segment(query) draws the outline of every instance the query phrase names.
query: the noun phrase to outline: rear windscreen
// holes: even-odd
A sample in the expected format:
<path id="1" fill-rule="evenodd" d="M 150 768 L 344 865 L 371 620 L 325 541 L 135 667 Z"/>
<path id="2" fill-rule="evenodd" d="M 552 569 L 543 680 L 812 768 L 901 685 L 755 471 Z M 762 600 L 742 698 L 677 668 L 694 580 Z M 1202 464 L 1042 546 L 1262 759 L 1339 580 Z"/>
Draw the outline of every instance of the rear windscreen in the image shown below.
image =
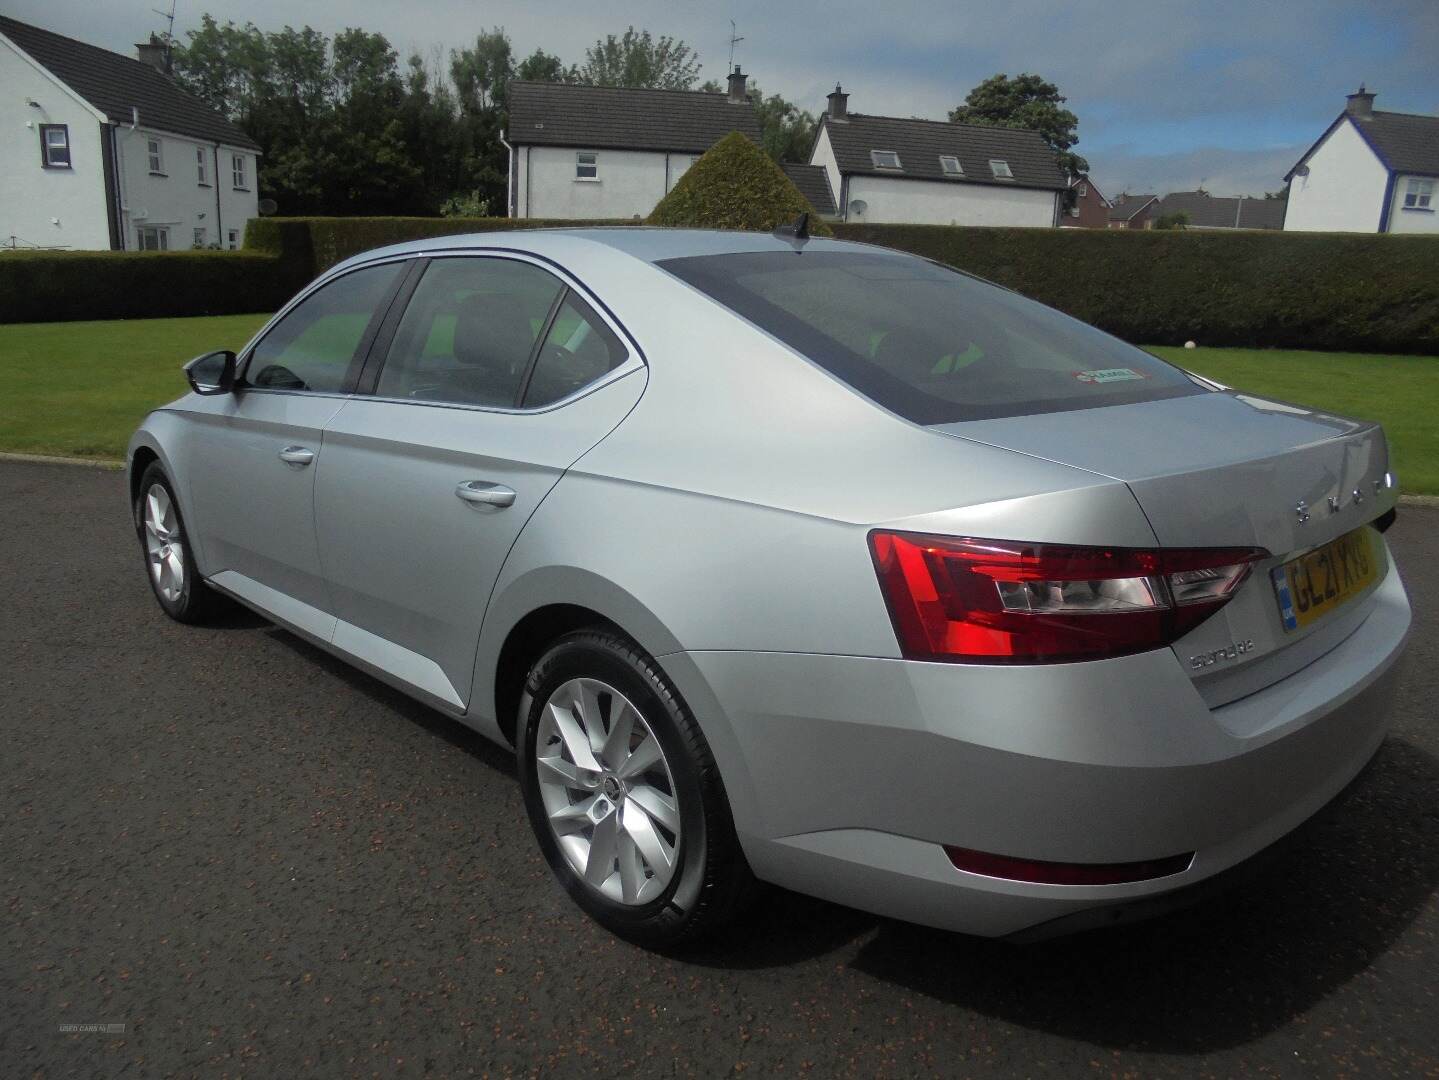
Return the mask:
<path id="1" fill-rule="evenodd" d="M 912 421 L 928 424 L 1125 404 L 1205 392 L 1182 371 L 1081 322 L 1001 288 L 916 257 L 887 253 L 809 251 L 741 253 L 664 260 L 659 265 L 793 348 L 876 403 Z"/>

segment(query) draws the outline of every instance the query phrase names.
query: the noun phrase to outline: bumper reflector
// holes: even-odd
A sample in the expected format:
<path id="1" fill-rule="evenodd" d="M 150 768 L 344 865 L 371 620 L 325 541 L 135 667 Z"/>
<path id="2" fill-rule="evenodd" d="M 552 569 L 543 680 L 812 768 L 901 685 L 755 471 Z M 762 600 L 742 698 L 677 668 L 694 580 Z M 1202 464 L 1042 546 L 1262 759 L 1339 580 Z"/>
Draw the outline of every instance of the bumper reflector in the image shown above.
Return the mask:
<path id="1" fill-rule="evenodd" d="M 1195 856 L 1193 852 L 1158 859 L 1123 863 L 1090 864 L 1054 862 L 1020 859 L 946 845 L 943 849 L 953 865 L 961 871 L 1002 879 L 1034 883 L 1068 885 L 1102 885 L 1137 882 L 1169 876 L 1187 870 Z"/>

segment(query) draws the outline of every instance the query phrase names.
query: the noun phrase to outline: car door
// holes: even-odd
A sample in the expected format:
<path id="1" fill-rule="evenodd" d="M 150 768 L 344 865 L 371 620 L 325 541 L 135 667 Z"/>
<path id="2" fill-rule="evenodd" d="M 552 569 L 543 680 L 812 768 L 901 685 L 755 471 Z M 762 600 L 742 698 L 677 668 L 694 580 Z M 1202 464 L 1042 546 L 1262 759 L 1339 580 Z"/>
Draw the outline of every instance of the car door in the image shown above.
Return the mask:
<path id="1" fill-rule="evenodd" d="M 199 427 L 192 439 L 189 500 L 192 530 L 197 531 L 207 573 L 215 584 L 266 610 L 281 621 L 327 641 L 333 628 L 332 606 L 320 567 L 314 522 L 313 491 L 325 423 L 343 406 L 407 265 L 394 261 L 348 272 L 309 292 L 273 323 L 240 360 L 242 374 L 234 393 L 214 400 L 214 410 L 194 417 Z"/>
<path id="2" fill-rule="evenodd" d="M 434 702 L 460 712 L 468 700 L 481 619 L 502 563 L 528 518 L 570 465 L 618 424 L 637 401 L 643 385 L 643 363 L 612 322 L 601 316 L 573 284 L 539 263 L 516 256 L 466 254 L 430 259 L 402 311 L 391 312 L 355 395 L 325 424 L 323 463 L 316 476 L 316 514 L 321 554 L 338 621 L 332 642 L 361 663 Z"/>

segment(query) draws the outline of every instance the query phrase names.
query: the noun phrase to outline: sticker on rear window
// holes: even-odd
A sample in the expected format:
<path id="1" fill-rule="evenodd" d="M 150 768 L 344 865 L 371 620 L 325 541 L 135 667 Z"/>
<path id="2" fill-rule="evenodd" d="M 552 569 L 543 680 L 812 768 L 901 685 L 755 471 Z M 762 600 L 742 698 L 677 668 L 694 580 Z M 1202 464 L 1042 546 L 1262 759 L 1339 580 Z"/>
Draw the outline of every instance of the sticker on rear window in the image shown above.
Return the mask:
<path id="1" fill-rule="evenodd" d="M 1078 371 L 1072 373 L 1077 380 L 1086 383 L 1108 383 L 1148 379 L 1148 375 L 1129 368 L 1109 368 Z"/>

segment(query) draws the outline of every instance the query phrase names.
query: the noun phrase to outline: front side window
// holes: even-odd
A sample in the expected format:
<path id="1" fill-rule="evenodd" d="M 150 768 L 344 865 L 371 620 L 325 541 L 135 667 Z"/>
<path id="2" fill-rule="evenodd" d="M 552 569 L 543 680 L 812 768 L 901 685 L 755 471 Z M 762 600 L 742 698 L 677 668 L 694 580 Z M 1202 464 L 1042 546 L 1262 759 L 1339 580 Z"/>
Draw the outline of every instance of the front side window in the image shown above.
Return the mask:
<path id="1" fill-rule="evenodd" d="M 989 163 L 994 177 L 1000 179 L 1013 179 L 1013 173 L 1007 161 L 998 159 L 992 159 Z"/>
<path id="2" fill-rule="evenodd" d="M 239 247 L 239 230 L 230 228 L 227 232 L 227 245 L 230 250 L 237 250 Z"/>
<path id="3" fill-rule="evenodd" d="M 1433 209 L 1432 204 L 1434 188 L 1434 181 L 1429 179 L 1409 178 L 1404 198 L 1404 208 L 1409 209 Z"/>
<path id="4" fill-rule="evenodd" d="M 70 168 L 72 164 L 67 125 L 40 125 L 42 157 L 43 166 L 50 168 Z"/>
<path id="5" fill-rule="evenodd" d="M 192 247 L 196 249 L 202 249 L 206 248 L 208 244 L 207 231 L 206 227 L 195 227 L 193 230 L 193 242 Z"/>
<path id="6" fill-rule="evenodd" d="M 397 327 L 375 390 L 378 396 L 418 401 L 507 408 L 517 407 L 536 346 L 565 286 L 550 273 L 532 264 L 510 259 L 478 257 L 437 258 L 427 267 Z"/>
<path id="7" fill-rule="evenodd" d="M 341 276 L 308 295 L 261 338 L 250 355 L 245 374 L 246 385 L 262 388 L 321 393 L 342 393 L 352 364 L 358 363 L 373 326 L 382 318 L 393 290 L 405 266 L 398 262 L 363 268 Z"/>
<path id="8" fill-rule="evenodd" d="M 162 141 L 155 137 L 149 137 L 147 141 L 148 169 L 151 174 L 160 175 L 164 174 L 163 148 Z"/>
<path id="9" fill-rule="evenodd" d="M 235 190 L 246 190 L 246 158 L 242 155 L 232 155 L 232 185 Z"/>
<path id="10" fill-rule="evenodd" d="M 902 169 L 901 161 L 897 152 L 888 150 L 871 150 L 871 159 L 874 166 L 878 168 L 893 169 Z"/>
<path id="11" fill-rule="evenodd" d="M 208 186 L 208 164 L 206 150 L 204 147 L 196 147 L 195 153 L 196 157 L 197 177 L 197 182 L 199 185 Z"/>
<path id="12" fill-rule="evenodd" d="M 564 299 L 536 359 L 533 372 L 522 400 L 524 407 L 540 407 L 568 397 L 623 364 L 628 354 L 619 339 L 584 300 L 571 290 Z"/>
<path id="13" fill-rule="evenodd" d="M 1205 392 L 1182 371 L 1079 321 L 1009 291 L 925 260 L 901 254 L 807 251 L 798 257 L 789 252 L 761 252 L 670 259 L 657 264 L 785 343 L 869 399 L 911 421 L 926 424 L 1059 411 L 1159 399 Z"/>
<path id="14" fill-rule="evenodd" d="M 947 176 L 963 177 L 963 170 L 961 164 L 957 156 L 949 155 L 941 155 L 939 159 L 942 171 Z"/>
<path id="15" fill-rule="evenodd" d="M 592 152 L 577 152 L 576 157 L 576 180 L 598 180 L 597 154 Z"/>
<path id="16" fill-rule="evenodd" d="M 141 251 L 165 251 L 169 249 L 169 229 L 161 226 L 140 226 L 137 231 L 139 247 Z"/>

